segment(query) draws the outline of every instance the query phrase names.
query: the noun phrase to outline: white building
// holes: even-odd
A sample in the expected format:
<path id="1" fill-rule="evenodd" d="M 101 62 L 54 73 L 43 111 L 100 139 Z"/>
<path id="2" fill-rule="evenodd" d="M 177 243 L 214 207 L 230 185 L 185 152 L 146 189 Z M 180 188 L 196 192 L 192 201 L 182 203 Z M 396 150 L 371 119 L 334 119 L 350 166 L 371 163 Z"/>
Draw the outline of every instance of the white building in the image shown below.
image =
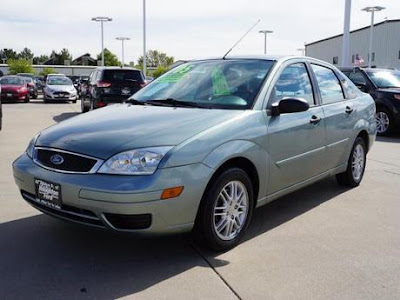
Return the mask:
<path id="1" fill-rule="evenodd" d="M 387 20 L 383 22 L 375 24 L 374 29 L 372 53 L 372 66 L 380 68 L 391 68 L 400 69 L 400 20 Z M 341 55 L 342 45 L 342 34 L 307 44 L 306 45 L 306 55 L 312 57 L 320 59 L 338 66 L 342 66 L 342 59 Z M 365 67 L 368 63 L 369 39 L 370 27 L 368 26 L 350 32 L 350 49 L 351 61 L 354 65 L 355 59 L 357 54 L 363 58 Z"/>

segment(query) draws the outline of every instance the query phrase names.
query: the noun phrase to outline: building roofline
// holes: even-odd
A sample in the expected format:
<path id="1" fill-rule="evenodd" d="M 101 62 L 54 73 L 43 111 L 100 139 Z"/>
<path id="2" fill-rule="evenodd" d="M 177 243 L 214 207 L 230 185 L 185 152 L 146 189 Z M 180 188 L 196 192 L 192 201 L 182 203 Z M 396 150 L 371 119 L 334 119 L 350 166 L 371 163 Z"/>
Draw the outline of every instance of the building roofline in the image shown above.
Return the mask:
<path id="1" fill-rule="evenodd" d="M 326 41 L 343 36 L 343 34 L 339 34 L 334 36 L 333 36 L 319 40 L 309 43 L 305 45 L 306 47 Z M 395 19 L 391 20 L 386 20 L 379 23 L 377 23 L 373 26 L 375 27 L 388 23 L 393 23 L 400 22 L 400 19 Z M 370 25 L 361 28 L 350 31 L 350 34 L 354 33 L 370 28 Z"/>

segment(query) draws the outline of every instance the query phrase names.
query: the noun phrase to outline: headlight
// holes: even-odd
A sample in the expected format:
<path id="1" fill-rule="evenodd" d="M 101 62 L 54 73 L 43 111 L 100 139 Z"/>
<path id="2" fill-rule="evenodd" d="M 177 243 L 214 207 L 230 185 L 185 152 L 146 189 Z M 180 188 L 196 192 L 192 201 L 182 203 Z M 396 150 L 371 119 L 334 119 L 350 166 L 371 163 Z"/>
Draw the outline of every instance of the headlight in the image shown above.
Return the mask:
<path id="1" fill-rule="evenodd" d="M 47 92 L 53 93 L 54 91 L 54 90 L 50 88 L 46 88 Z"/>
<path id="2" fill-rule="evenodd" d="M 128 151 L 123 152 L 115 155 L 106 161 L 101 167 L 98 172 L 99 173 L 113 174 L 128 175 L 149 175 L 153 174 L 156 170 L 160 162 L 165 155 L 173 147 L 169 147 L 155 147 L 139 149 Z"/>
<path id="3" fill-rule="evenodd" d="M 26 150 L 27 155 L 32 159 L 33 159 L 34 149 L 34 147 L 38 138 L 40 134 L 39 132 L 30 142 L 28 145 L 27 149 Z"/>

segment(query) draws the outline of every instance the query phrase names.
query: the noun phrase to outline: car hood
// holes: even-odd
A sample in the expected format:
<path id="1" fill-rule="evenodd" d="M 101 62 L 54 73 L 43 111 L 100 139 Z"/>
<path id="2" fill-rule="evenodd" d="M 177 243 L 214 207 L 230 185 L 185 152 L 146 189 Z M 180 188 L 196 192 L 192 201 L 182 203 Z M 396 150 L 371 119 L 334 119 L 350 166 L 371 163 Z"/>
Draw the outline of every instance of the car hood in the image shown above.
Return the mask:
<path id="1" fill-rule="evenodd" d="M 4 91 L 16 91 L 25 86 L 23 85 L 13 85 L 3 84 L 1 85 L 1 89 L 4 93 Z"/>
<path id="2" fill-rule="evenodd" d="M 54 91 L 59 92 L 68 92 L 73 89 L 75 89 L 73 85 L 48 85 L 45 87 L 49 88 Z"/>
<path id="3" fill-rule="evenodd" d="M 400 94 L 400 88 L 379 88 L 378 91 L 386 93 Z"/>
<path id="4" fill-rule="evenodd" d="M 107 159 L 118 152 L 146 147 L 161 146 L 174 146 L 179 144 L 191 137 L 211 127 L 233 118 L 244 111 L 211 109 L 185 108 L 142 106 L 126 104 L 118 104 L 80 115 L 43 130 L 36 142 L 36 146 L 51 147 L 88 155 L 103 159 Z"/>

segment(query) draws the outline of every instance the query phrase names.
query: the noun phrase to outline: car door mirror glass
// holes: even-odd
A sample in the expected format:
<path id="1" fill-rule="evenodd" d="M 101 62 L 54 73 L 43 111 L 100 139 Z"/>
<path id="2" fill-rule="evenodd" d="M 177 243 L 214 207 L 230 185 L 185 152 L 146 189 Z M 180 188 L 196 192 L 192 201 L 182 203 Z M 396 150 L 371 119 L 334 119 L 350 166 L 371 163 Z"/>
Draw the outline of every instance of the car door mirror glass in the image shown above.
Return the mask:
<path id="1" fill-rule="evenodd" d="M 309 104 L 305 99 L 299 98 L 292 98 L 288 97 L 282 99 L 278 102 L 273 103 L 271 109 L 272 115 L 275 116 L 286 113 L 293 113 L 307 111 L 309 108 Z"/>

